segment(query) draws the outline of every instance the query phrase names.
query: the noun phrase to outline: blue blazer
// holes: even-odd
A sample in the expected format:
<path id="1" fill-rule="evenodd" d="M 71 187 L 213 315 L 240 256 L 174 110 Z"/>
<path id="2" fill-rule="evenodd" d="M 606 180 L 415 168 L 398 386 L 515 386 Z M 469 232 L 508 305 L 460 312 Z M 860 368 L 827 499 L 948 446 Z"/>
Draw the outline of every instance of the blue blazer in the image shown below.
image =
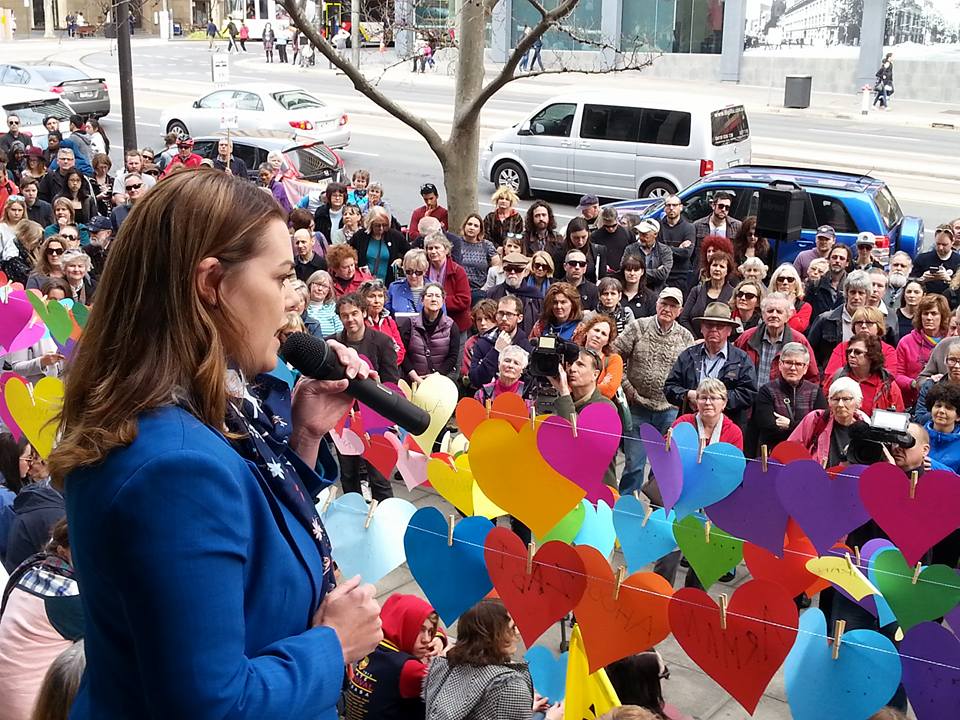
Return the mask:
<path id="1" fill-rule="evenodd" d="M 244 460 L 220 434 L 176 406 L 141 414 L 138 434 L 132 445 L 112 451 L 100 465 L 71 472 L 65 485 L 73 558 L 80 585 L 86 625 L 86 670 L 70 719 L 143 718 L 204 720 L 210 718 L 311 718 L 335 720 L 345 665 L 337 635 L 331 628 L 310 628 L 311 619 L 321 600 L 322 563 L 315 541 L 265 484 L 255 465 Z M 327 478 L 336 476 L 328 453 L 320 469 Z"/>

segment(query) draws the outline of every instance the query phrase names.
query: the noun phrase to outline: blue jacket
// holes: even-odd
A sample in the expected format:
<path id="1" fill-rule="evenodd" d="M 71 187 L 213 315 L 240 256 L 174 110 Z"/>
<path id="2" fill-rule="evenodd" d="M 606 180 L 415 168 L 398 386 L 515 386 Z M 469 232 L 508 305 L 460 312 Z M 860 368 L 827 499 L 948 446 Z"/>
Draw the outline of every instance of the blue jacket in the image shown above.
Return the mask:
<path id="1" fill-rule="evenodd" d="M 955 473 L 960 471 L 960 428 L 956 428 L 953 433 L 944 433 L 934 429 L 932 421 L 928 421 L 925 426 L 930 438 L 930 446 L 929 457 L 946 466 Z"/>
<path id="2" fill-rule="evenodd" d="M 345 661 L 334 630 L 309 625 L 320 602 L 322 570 L 319 550 L 307 531 L 271 491 L 254 464 L 243 459 L 219 434 L 177 406 L 141 414 L 137 436 L 131 445 L 112 451 L 100 465 L 73 471 L 65 481 L 73 558 L 82 590 L 86 630 L 86 671 L 70 716 L 72 720 L 95 718 L 285 719 L 290 717 L 335 720 Z M 323 480 L 302 467 L 299 474 L 312 494 Z M 332 456 L 321 456 L 323 476 L 333 478 Z"/>
<path id="3" fill-rule="evenodd" d="M 719 372 L 718 378 L 727 387 L 728 399 L 724 414 L 741 427 L 745 427 L 749 412 L 752 407 L 758 391 L 756 370 L 748 355 L 728 341 L 727 348 L 727 358 Z M 699 376 L 703 353 L 703 344 L 695 344 L 682 351 L 672 368 L 664 384 L 664 393 L 667 400 L 672 404 L 680 408 L 681 413 L 687 412 L 689 407 L 686 401 L 687 390 L 695 390 L 699 384 Z"/>
<path id="4" fill-rule="evenodd" d="M 422 309 L 422 301 L 414 303 L 412 291 L 406 279 L 400 279 L 390 283 L 387 289 L 387 294 L 385 302 L 385 306 L 392 316 L 398 313 L 419 313 Z"/>

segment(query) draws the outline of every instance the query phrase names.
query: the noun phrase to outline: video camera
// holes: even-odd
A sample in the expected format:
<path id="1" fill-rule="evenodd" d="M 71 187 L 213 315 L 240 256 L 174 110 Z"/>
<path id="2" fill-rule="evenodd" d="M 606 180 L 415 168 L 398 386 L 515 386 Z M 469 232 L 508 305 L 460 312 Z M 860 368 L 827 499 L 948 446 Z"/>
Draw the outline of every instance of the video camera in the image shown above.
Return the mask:
<path id="1" fill-rule="evenodd" d="M 911 421 L 908 413 L 899 413 L 882 410 L 875 410 L 869 423 L 861 421 L 850 426 L 850 441 L 847 452 L 847 461 L 851 464 L 867 465 L 887 460 L 882 448 L 897 446 L 905 449 L 913 447 L 916 443 L 915 439 L 907 430 Z"/>
<path id="2" fill-rule="evenodd" d="M 536 340 L 536 345 L 531 353 L 527 371 L 530 376 L 536 378 L 545 378 L 558 377 L 560 364 L 568 364 L 576 361 L 579 356 L 580 348 L 576 343 L 570 342 L 554 336 L 542 336 Z"/>

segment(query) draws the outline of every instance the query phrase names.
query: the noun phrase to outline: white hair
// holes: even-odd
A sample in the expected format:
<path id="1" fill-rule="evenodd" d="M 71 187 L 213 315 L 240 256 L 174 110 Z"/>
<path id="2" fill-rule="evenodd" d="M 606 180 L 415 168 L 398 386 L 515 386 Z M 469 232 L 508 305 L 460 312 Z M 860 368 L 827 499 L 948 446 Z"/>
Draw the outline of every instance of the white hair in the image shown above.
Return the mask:
<path id="1" fill-rule="evenodd" d="M 828 398 L 832 398 L 835 395 L 841 392 L 848 392 L 852 395 L 859 406 L 862 402 L 863 398 L 862 391 L 859 384 L 853 379 L 849 377 L 840 377 L 833 381 L 829 387 Z"/>
<path id="2" fill-rule="evenodd" d="M 499 356 L 501 359 L 514 358 L 519 361 L 523 369 L 527 367 L 529 360 L 529 353 L 521 347 L 516 345 L 510 345 L 500 352 Z"/>

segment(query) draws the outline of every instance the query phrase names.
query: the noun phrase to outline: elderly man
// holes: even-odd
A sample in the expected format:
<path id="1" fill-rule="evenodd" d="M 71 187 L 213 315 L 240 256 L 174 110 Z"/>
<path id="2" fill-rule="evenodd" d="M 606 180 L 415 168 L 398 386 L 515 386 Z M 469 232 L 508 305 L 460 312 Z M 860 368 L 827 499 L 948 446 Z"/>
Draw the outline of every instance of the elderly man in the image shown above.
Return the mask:
<path id="1" fill-rule="evenodd" d="M 509 253 L 503 259 L 504 282 L 493 287 L 488 293 L 489 298 L 498 301 L 508 295 L 516 296 L 522 304 L 522 317 L 520 321 L 520 327 L 523 333 L 528 336 L 535 323 L 539 319 L 543 306 L 543 298 L 539 290 L 524 283 L 528 270 L 529 259 L 520 253 Z"/>
<path id="2" fill-rule="evenodd" d="M 920 279 L 926 293 L 944 293 L 954 275 L 960 268 L 960 254 L 953 249 L 954 233 L 951 225 L 941 225 L 935 230 L 934 249 L 917 255 L 914 262 L 912 276 Z"/>
<path id="3" fill-rule="evenodd" d="M 327 265 L 325 257 L 314 251 L 314 238 L 309 229 L 301 228 L 294 232 L 292 237 L 295 265 L 295 272 L 298 279 L 306 283 L 312 274 L 319 270 L 327 270 Z"/>
<path id="4" fill-rule="evenodd" d="M 213 159 L 213 165 L 215 169 L 223 171 L 242 179 L 248 179 L 248 169 L 244 161 L 233 154 L 233 142 L 227 138 L 221 138 L 218 142 L 218 153 L 217 157 Z"/>
<path id="5" fill-rule="evenodd" d="M 666 380 L 664 391 L 666 398 L 683 412 L 697 412 L 697 388 L 701 381 L 709 377 L 720 380 L 727 387 L 728 401 L 724 412 L 734 422 L 743 427 L 757 391 L 757 380 L 756 369 L 746 353 L 727 341 L 733 329 L 739 326 L 739 322 L 732 318 L 730 307 L 724 303 L 714 302 L 707 305 L 703 316 L 698 318 L 704 342 L 687 348 L 679 356 Z"/>
<path id="6" fill-rule="evenodd" d="M 581 306 L 584 311 L 592 311 L 596 309 L 598 301 L 598 290 L 596 284 L 590 282 L 585 279 L 588 261 L 585 254 L 579 250 L 570 250 L 565 256 L 563 265 L 565 274 L 563 280 L 574 286 L 581 297 Z"/>
<path id="7" fill-rule="evenodd" d="M 739 220 L 730 216 L 731 209 L 735 198 L 733 194 L 726 191 L 718 191 L 711 201 L 712 213 L 693 222 L 695 231 L 696 247 L 698 248 L 706 237 L 715 235 L 728 238 L 732 241 L 739 234 L 742 224 Z"/>
<path id="8" fill-rule="evenodd" d="M 590 237 L 590 242 L 603 246 L 606 250 L 606 265 L 614 271 L 619 270 L 625 249 L 635 240 L 629 231 L 620 224 L 619 217 L 616 209 L 612 207 L 606 207 L 600 213 L 600 227 L 594 230 Z"/>
<path id="9" fill-rule="evenodd" d="M 775 292 L 763 298 L 761 302 L 761 321 L 756 327 L 747 329 L 736 341 L 735 345 L 747 353 L 757 370 L 758 385 L 762 386 L 778 378 L 781 367 L 779 360 L 783 347 L 790 343 L 800 343 L 812 356 L 813 352 L 805 336 L 795 331 L 787 324 L 794 311 L 794 305 L 790 298 L 783 293 Z M 812 361 L 807 367 L 806 379 L 815 383 L 819 378 L 816 362 Z"/>
<path id="10" fill-rule="evenodd" d="M 683 203 L 679 196 L 672 195 L 665 198 L 664 213 L 658 235 L 658 241 L 670 247 L 673 255 L 673 265 L 669 276 L 666 282 L 668 286 L 680 288 L 684 293 L 689 287 L 689 278 L 691 261 L 697 249 L 696 234 L 693 224 L 682 216 Z"/>
<path id="11" fill-rule="evenodd" d="M 479 388 L 492 381 L 498 370 L 500 353 L 512 345 L 517 346 L 530 353 L 532 349 L 526 333 L 520 328 L 520 323 L 523 318 L 523 302 L 515 295 L 507 294 L 499 300 L 496 313 L 496 326 L 486 333 L 479 336 L 474 346 L 469 373 L 471 387 Z"/>
<path id="12" fill-rule="evenodd" d="M 622 357 L 624 364 L 622 387 L 630 408 L 634 435 L 626 437 L 624 445 L 626 462 L 620 485 L 621 494 L 627 494 L 641 488 L 647 455 L 644 443 L 637 434 L 642 424 L 649 424 L 664 434 L 677 417 L 677 410 L 664 395 L 664 383 L 680 354 L 694 343 L 692 333 L 677 322 L 682 308 L 683 295 L 678 288 L 667 287 L 660 292 L 656 305 L 656 315 L 631 321 L 613 343 L 613 351 Z"/>
<path id="13" fill-rule="evenodd" d="M 645 281 L 647 288 L 655 292 L 664 287 L 673 267 L 673 254 L 671 249 L 657 239 L 661 227 L 657 220 L 649 218 L 640 221 L 635 228 L 638 241 L 628 246 L 624 253 L 624 257 L 635 256 L 642 260 L 645 268 Z"/>
<path id="14" fill-rule="evenodd" d="M 600 213 L 599 198 L 593 194 L 581 195 L 577 209 L 579 216 L 583 218 L 587 223 L 588 228 L 591 232 L 597 230 L 600 222 Z"/>
<path id="15" fill-rule="evenodd" d="M 903 290 L 909 279 L 913 265 L 912 259 L 909 254 L 903 251 L 898 251 L 890 257 L 890 271 L 888 277 L 888 286 L 883 298 L 883 302 L 888 309 L 894 311 L 899 307 Z"/>
<path id="16" fill-rule="evenodd" d="M 806 299 L 811 305 L 813 318 L 836 307 L 841 301 L 840 290 L 846 277 L 851 254 L 850 249 L 844 245 L 836 245 L 831 250 L 828 257 L 829 269 L 817 282 L 809 286 L 806 291 Z"/>
<path id="17" fill-rule="evenodd" d="M 0 137 L 0 148 L 3 152 L 10 153 L 10 149 L 13 142 L 20 141 L 25 147 L 33 145 L 31 136 L 25 133 L 21 132 L 21 120 L 19 116 L 15 114 L 11 114 L 7 116 L 7 125 L 8 131 Z"/>
<path id="18" fill-rule="evenodd" d="M 417 233 L 411 247 L 418 248 L 423 248 L 425 238 L 440 232 L 450 241 L 452 248 L 450 255 L 456 263 L 462 264 L 462 255 L 463 241 L 461 237 L 445 229 L 439 219 L 433 216 L 427 215 L 420 219 L 416 229 Z"/>
<path id="19" fill-rule="evenodd" d="M 872 289 L 870 277 L 865 271 L 854 271 L 847 276 L 843 288 L 843 304 L 818 316 L 814 321 L 808 333 L 808 338 L 814 351 L 815 359 L 819 367 L 825 368 L 831 354 L 836 346 L 853 336 L 852 316 L 857 309 L 867 306 L 867 301 Z"/>
<path id="20" fill-rule="evenodd" d="M 836 233 L 833 227 L 829 225 L 822 225 L 816 230 L 815 247 L 799 252 L 793 263 L 802 280 L 806 280 L 810 264 L 817 258 L 829 258 L 830 252 L 836 243 Z"/>

